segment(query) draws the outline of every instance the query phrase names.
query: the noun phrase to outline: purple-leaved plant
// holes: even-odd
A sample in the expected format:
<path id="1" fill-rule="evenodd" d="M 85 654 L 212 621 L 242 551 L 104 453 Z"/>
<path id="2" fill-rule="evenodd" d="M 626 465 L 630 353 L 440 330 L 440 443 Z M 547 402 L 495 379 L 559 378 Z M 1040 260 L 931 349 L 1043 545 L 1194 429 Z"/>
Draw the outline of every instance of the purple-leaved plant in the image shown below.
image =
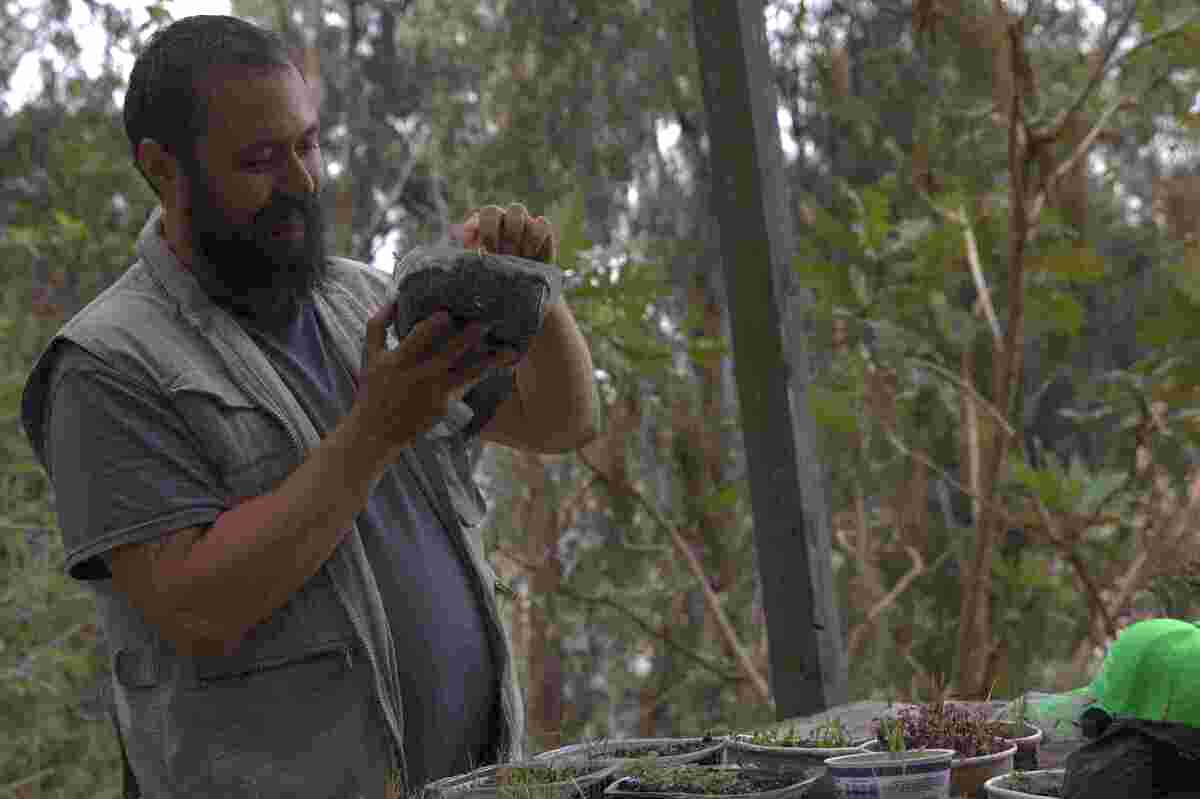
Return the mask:
<path id="1" fill-rule="evenodd" d="M 937 748 L 954 750 L 961 759 L 996 753 L 1012 745 L 1003 739 L 999 723 L 987 720 L 985 710 L 972 710 L 965 706 L 938 701 L 899 709 L 895 716 L 903 725 L 905 745 L 907 749 Z M 886 729 L 876 720 L 876 737 L 883 751 L 888 749 Z"/>

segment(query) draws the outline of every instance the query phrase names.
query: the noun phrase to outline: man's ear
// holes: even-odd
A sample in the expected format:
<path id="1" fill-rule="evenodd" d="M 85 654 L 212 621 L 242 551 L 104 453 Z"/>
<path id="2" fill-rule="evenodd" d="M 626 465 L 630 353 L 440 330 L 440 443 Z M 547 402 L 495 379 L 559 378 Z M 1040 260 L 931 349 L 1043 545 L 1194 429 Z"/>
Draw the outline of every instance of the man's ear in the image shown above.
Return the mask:
<path id="1" fill-rule="evenodd" d="M 164 199 L 174 196 L 181 173 L 179 161 L 154 139 L 146 138 L 139 143 L 137 151 L 138 163 L 155 188 L 160 197 Z"/>

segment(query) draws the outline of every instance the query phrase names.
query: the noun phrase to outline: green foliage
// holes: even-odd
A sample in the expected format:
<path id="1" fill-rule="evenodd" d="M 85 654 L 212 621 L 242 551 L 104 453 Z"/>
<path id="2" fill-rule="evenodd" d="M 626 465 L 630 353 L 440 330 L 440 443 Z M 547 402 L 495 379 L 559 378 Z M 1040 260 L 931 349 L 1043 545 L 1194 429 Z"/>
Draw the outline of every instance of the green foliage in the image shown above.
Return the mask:
<path id="1" fill-rule="evenodd" d="M 811 733 L 803 733 L 795 723 L 788 729 L 778 728 L 758 731 L 749 736 L 749 742 L 756 745 L 786 747 L 833 748 L 842 748 L 852 746 L 852 741 L 840 718 L 834 717 L 819 723 Z"/>

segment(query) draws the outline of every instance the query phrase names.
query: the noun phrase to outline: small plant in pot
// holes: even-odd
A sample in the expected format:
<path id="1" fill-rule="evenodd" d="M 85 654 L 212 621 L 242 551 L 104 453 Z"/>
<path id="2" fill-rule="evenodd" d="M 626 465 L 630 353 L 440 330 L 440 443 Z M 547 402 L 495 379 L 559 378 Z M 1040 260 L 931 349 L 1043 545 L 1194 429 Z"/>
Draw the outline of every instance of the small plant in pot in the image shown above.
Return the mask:
<path id="1" fill-rule="evenodd" d="M 655 757 L 660 765 L 677 765 L 691 763 L 706 765 L 719 764 L 727 741 L 725 737 L 718 737 L 709 733 L 702 736 L 674 738 L 646 738 L 611 740 L 604 739 L 565 746 L 534 756 L 535 761 L 550 759 L 560 762 L 588 761 L 597 764 L 614 764 L 647 757 Z"/>
<path id="2" fill-rule="evenodd" d="M 605 799 L 652 799 L 666 797 L 719 797 L 725 799 L 752 797 L 756 799 L 785 799 L 803 795 L 822 773 L 818 767 L 802 773 L 781 774 L 769 771 L 728 766 L 701 766 L 690 764 L 664 767 L 647 758 L 624 766 L 624 775 L 612 783 L 605 791 Z"/>
<path id="3" fill-rule="evenodd" d="M 828 776 L 838 796 L 875 799 L 891 796 L 903 796 L 907 799 L 946 799 L 950 796 L 951 766 L 955 753 L 952 749 L 927 749 L 912 751 L 906 749 L 903 725 L 901 721 L 884 719 L 879 724 L 885 743 L 884 747 L 849 755 L 838 756 L 827 760 Z"/>
<path id="4" fill-rule="evenodd" d="M 984 711 L 942 701 L 935 702 L 901 708 L 889 725 L 880 723 L 874 749 L 886 748 L 889 732 L 893 737 L 895 725 L 900 725 L 907 749 L 939 748 L 953 750 L 955 754 L 951 770 L 951 789 L 954 794 L 973 797 L 979 793 L 988 778 L 1013 771 L 1013 759 L 1017 746 L 1003 737 L 999 724 L 987 719 Z"/>
<path id="5" fill-rule="evenodd" d="M 1065 769 L 1051 769 L 1047 770 L 1017 771 L 989 779 L 984 785 L 989 799 L 1039 799 L 1043 797 L 1061 797 L 1065 774 Z"/>
<path id="6" fill-rule="evenodd" d="M 1028 722 L 1026 698 L 1022 696 L 1009 705 L 1006 718 L 996 721 L 998 735 L 1018 746 L 1014 757 L 1014 768 L 1023 771 L 1037 770 L 1039 765 L 1040 746 L 1043 739 L 1043 731 L 1038 727 Z"/>
<path id="7" fill-rule="evenodd" d="M 581 762 L 530 761 L 489 766 L 465 774 L 448 777 L 425 786 L 423 793 L 424 799 L 598 799 L 617 771 L 618 766 Z"/>
<path id="8" fill-rule="evenodd" d="M 827 758 L 862 752 L 867 741 L 853 741 L 840 718 L 831 718 L 809 731 L 803 731 L 799 725 L 794 724 L 789 728 L 780 728 L 733 736 L 725 750 L 725 762 L 780 772 L 795 772 L 822 765 Z"/>

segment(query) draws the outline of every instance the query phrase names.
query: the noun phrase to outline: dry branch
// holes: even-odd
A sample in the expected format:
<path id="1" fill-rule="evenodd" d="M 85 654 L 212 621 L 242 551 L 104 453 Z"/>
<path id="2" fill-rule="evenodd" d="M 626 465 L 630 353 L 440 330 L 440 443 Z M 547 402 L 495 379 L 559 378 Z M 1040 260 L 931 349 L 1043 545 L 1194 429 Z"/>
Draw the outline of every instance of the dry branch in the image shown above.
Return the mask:
<path id="1" fill-rule="evenodd" d="M 918 550 L 910 546 L 905 546 L 905 550 L 912 561 L 912 565 L 909 571 L 905 573 L 890 591 L 872 606 L 863 622 L 859 624 L 851 631 L 847 648 L 847 652 L 856 652 L 862 637 L 881 613 L 896 602 L 901 595 L 908 589 L 912 582 L 924 572 L 924 562 Z"/>
<path id="2" fill-rule="evenodd" d="M 1137 102 L 1131 98 L 1126 98 L 1112 105 L 1103 112 L 1098 120 L 1068 158 L 1061 162 L 1051 175 L 1046 178 L 1044 184 L 1035 197 L 1026 222 L 1026 235 L 1030 241 L 1035 232 L 1038 219 L 1050 194 L 1054 192 L 1060 182 L 1085 157 L 1113 114 Z"/>

